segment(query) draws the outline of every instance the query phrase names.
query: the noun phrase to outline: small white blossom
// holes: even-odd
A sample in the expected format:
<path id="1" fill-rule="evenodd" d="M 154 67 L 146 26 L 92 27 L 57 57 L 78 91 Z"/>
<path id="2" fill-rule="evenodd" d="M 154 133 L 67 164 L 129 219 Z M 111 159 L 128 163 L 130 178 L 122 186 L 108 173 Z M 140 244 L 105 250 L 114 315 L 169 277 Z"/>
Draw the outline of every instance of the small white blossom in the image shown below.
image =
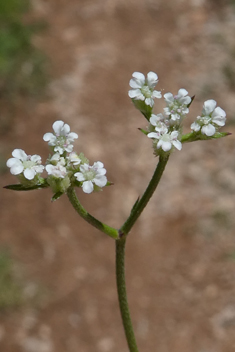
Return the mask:
<path id="1" fill-rule="evenodd" d="M 72 154 L 71 152 L 67 158 L 69 161 L 70 162 L 75 166 L 80 164 L 81 163 L 81 159 L 79 157 L 76 152 L 72 152 Z"/>
<path id="2" fill-rule="evenodd" d="M 62 164 L 58 163 L 59 164 L 55 165 L 50 164 L 46 165 L 46 170 L 49 176 L 50 175 L 51 175 L 57 178 L 63 178 L 67 175 L 67 171 L 65 167 Z"/>
<path id="3" fill-rule="evenodd" d="M 154 103 L 154 98 L 161 98 L 161 92 L 159 91 L 154 90 L 154 88 L 158 82 L 158 78 L 157 74 L 153 72 L 149 72 L 147 75 L 147 79 L 142 73 L 138 72 L 134 72 L 132 75 L 133 78 L 130 80 L 129 84 L 132 89 L 128 92 L 129 97 L 133 99 L 138 100 L 144 101 L 146 105 L 153 107 Z"/>
<path id="4" fill-rule="evenodd" d="M 155 131 L 157 132 L 151 132 L 147 134 L 149 135 L 146 135 L 150 138 L 158 139 L 163 135 L 167 133 L 168 133 L 168 128 L 164 123 L 159 121 L 160 122 L 156 122 L 155 127 Z"/>
<path id="5" fill-rule="evenodd" d="M 64 157 L 60 157 L 62 156 L 58 153 L 55 153 L 49 160 L 50 163 L 54 165 L 57 165 L 58 163 L 63 166 L 65 166 L 66 162 L 65 163 L 65 159 Z"/>
<path id="6" fill-rule="evenodd" d="M 182 149 L 182 145 L 180 141 L 176 138 L 178 138 L 178 131 L 168 132 L 166 132 L 168 131 L 163 129 L 160 131 L 148 133 L 150 134 L 146 135 L 150 138 L 156 139 L 158 140 L 157 145 L 157 149 L 162 148 L 163 151 L 167 152 L 171 150 L 173 145 L 176 149 L 180 150 Z"/>
<path id="7" fill-rule="evenodd" d="M 202 115 L 197 117 L 197 120 L 191 125 L 191 129 L 196 132 L 199 132 L 201 129 L 201 133 L 206 135 L 210 137 L 214 135 L 218 129 L 220 127 L 224 126 L 226 121 L 226 114 L 224 110 L 219 107 L 216 107 L 216 101 L 212 99 L 204 102 L 202 113 Z"/>
<path id="8" fill-rule="evenodd" d="M 150 120 L 149 120 L 151 125 L 156 126 L 158 126 L 156 125 L 160 122 L 163 122 L 167 119 L 160 113 L 156 115 L 154 114 L 151 115 Z"/>
<path id="9" fill-rule="evenodd" d="M 167 105 L 167 106 L 164 110 L 166 114 L 166 115 L 171 116 L 171 120 L 175 121 L 179 120 L 185 115 L 189 112 L 188 105 L 191 101 L 191 99 L 188 95 L 188 94 L 187 90 L 183 89 L 179 89 L 178 94 L 174 96 L 173 95 L 172 93 L 168 93 L 164 94 L 165 101 Z"/>
<path id="10" fill-rule="evenodd" d="M 44 169 L 44 167 L 41 163 L 41 157 L 38 155 L 28 155 L 21 149 L 15 149 L 12 153 L 13 158 L 8 159 L 7 164 L 7 165 L 10 169 L 11 174 L 16 175 L 23 173 L 24 177 L 29 180 L 33 180 L 36 175 L 42 173 Z"/>
<path id="11" fill-rule="evenodd" d="M 76 133 L 70 132 L 70 126 L 62 121 L 58 121 L 54 122 L 53 126 L 54 134 L 52 133 L 48 133 L 44 134 L 43 139 L 45 141 L 47 141 L 49 146 L 53 146 L 54 147 L 54 151 L 57 152 L 62 155 L 65 151 L 70 153 L 73 149 L 73 144 L 74 140 L 78 138 L 78 136 Z"/>
<path id="12" fill-rule="evenodd" d="M 94 189 L 94 184 L 99 187 L 104 187 L 107 183 L 107 179 L 105 175 L 106 174 L 106 170 L 104 167 L 103 163 L 98 161 L 93 164 L 93 166 L 87 165 L 89 164 L 84 164 L 80 166 L 80 172 L 75 173 L 74 176 L 76 177 L 77 181 L 82 182 L 82 188 L 85 193 L 91 193 Z"/>

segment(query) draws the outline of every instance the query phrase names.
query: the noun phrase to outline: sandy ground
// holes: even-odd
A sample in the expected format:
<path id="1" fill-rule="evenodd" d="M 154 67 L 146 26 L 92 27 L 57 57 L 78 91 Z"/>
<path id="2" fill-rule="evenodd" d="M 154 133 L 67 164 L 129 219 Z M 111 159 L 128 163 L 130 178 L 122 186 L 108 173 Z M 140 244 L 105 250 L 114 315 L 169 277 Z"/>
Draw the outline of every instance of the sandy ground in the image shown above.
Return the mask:
<path id="1" fill-rule="evenodd" d="M 235 9 L 229 1 L 177 0 L 162 1 L 146 0 L 125 1 L 121 0 L 85 1 L 33 0 L 32 19 L 45 19 L 49 25 L 47 31 L 34 38 L 36 45 L 46 52 L 50 59 L 52 80 L 49 86 L 47 100 L 21 102 L 12 127 L 1 139 L 0 146 L 7 160 L 14 148 L 22 148 L 29 154 L 41 154 L 44 161 L 48 154 L 47 146 L 42 140 L 43 133 L 50 131 L 52 123 L 59 118 L 65 120 L 79 136 L 75 150 L 84 152 L 91 162 L 101 160 L 107 169 L 109 180 L 115 184 L 98 194 L 85 195 L 78 190 L 79 200 L 93 215 L 118 228 L 125 219 L 136 199 L 144 190 L 158 160 L 152 155 L 151 142 L 137 130 L 146 127 L 145 119 L 134 107 L 127 94 L 129 80 L 133 71 L 155 71 L 159 77 L 158 89 L 175 93 L 183 87 L 196 97 L 186 124 L 185 132 L 200 112 L 204 101 L 213 98 L 227 113 L 228 125 L 224 130 L 234 132 L 235 113 L 234 86 L 231 78 L 225 74 L 225 67 L 234 68 L 234 55 Z M 199 142 L 184 146 L 181 152 L 176 151 L 171 157 L 159 188 L 131 233 L 127 245 L 127 269 L 128 293 L 134 326 L 140 351 L 175 352 L 233 352 L 235 348 L 235 243 L 234 238 L 235 214 L 235 134 L 217 141 Z M 128 352 L 121 323 L 115 288 L 114 241 L 91 227 L 78 217 L 65 196 L 52 204 L 50 189 L 21 194 L 1 189 L 1 245 L 9 247 L 13 258 L 18 263 L 17 273 L 24 278 L 24 294 L 27 302 L 16 310 L 0 313 L 0 352 Z M 15 182 L 14 177 L 7 173 L 1 176 L 1 186 Z M 155 107 L 155 112 L 160 112 L 163 106 L 160 101 Z"/>

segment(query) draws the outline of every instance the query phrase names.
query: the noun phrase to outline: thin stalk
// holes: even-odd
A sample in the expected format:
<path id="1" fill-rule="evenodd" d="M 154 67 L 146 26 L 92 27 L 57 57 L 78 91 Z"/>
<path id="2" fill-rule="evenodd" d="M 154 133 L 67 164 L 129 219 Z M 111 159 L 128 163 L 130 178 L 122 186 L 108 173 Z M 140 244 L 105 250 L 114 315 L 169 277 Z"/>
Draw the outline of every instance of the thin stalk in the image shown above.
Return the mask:
<path id="1" fill-rule="evenodd" d="M 78 199 L 76 195 L 76 193 L 73 187 L 69 187 L 67 191 L 67 195 L 72 205 L 79 215 L 85 220 L 93 226 L 95 227 L 109 236 L 115 239 L 119 238 L 118 230 L 103 223 L 88 213 L 84 207 L 81 204 Z"/>
<path id="2" fill-rule="evenodd" d="M 158 185 L 165 168 L 168 160 L 169 156 L 163 158 L 159 156 L 159 161 L 151 180 L 142 197 L 138 200 L 137 201 L 133 207 L 131 212 L 128 218 L 122 226 L 120 230 L 120 233 L 126 235 L 128 234 L 147 204 L 152 196 L 155 190 Z"/>
<path id="3" fill-rule="evenodd" d="M 129 349 L 130 352 L 138 352 L 138 350 L 135 337 L 131 319 L 129 309 L 127 298 L 126 286 L 125 275 L 125 248 L 126 238 L 122 238 L 116 241 L 116 278 L 118 295 L 120 311 L 121 311 L 122 320 Z"/>

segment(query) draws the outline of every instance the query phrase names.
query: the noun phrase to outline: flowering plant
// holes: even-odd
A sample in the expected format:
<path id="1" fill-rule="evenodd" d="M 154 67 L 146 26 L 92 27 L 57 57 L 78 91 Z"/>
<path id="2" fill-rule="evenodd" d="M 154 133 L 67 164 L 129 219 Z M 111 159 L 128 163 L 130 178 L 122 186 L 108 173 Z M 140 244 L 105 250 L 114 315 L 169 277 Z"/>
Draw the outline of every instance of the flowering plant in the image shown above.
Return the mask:
<path id="1" fill-rule="evenodd" d="M 134 72 L 130 81 L 130 89 L 128 94 L 135 106 L 144 116 L 148 122 L 147 130 L 140 129 L 143 134 L 152 140 L 154 154 L 160 158 L 153 175 L 142 197 L 138 198 L 124 224 L 118 230 L 100 221 L 88 213 L 81 204 L 75 192 L 75 188 L 81 188 L 83 192 L 89 194 L 95 191 L 100 191 L 105 187 L 113 184 L 107 180 L 105 165 L 99 160 L 90 165 L 83 153 L 75 153 L 73 143 L 79 136 L 75 133 L 70 131 L 70 126 L 62 121 L 57 121 L 52 125 L 53 132 L 44 133 L 43 140 L 47 142 L 52 153 L 46 161 L 45 165 L 41 165 L 41 157 L 37 155 L 27 155 L 22 149 L 15 149 L 12 153 L 12 157 L 6 162 L 12 174 L 18 177 L 20 184 L 9 185 L 4 188 L 18 191 L 39 189 L 49 187 L 53 190 L 52 201 L 57 200 L 61 195 L 66 194 L 77 213 L 90 224 L 115 240 L 116 248 L 116 271 L 117 287 L 120 309 L 128 346 L 130 352 L 138 352 L 137 345 L 132 325 L 127 299 L 125 277 L 125 244 L 130 231 L 157 188 L 169 158 L 175 149 L 180 151 L 184 143 L 208 139 L 217 139 L 229 135 L 229 133 L 219 131 L 220 127 L 224 126 L 226 121 L 226 114 L 224 110 L 216 106 L 216 102 L 212 99 L 204 102 L 202 112 L 191 125 L 191 132 L 183 135 L 183 124 L 194 98 L 189 96 L 187 89 L 181 88 L 175 96 L 170 92 L 163 95 L 166 105 L 162 113 L 153 114 L 154 98 L 161 99 L 162 93 L 154 89 L 158 81 L 157 73 L 149 72 L 146 78 L 141 72 Z M 47 177 L 42 177 L 43 171 L 47 172 Z"/>

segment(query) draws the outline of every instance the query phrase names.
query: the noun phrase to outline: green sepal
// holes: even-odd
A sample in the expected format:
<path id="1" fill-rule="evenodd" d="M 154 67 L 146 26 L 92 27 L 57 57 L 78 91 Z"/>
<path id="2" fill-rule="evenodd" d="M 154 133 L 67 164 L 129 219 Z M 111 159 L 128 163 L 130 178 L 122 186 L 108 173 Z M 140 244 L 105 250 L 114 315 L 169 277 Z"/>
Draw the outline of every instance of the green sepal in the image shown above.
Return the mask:
<path id="1" fill-rule="evenodd" d="M 195 97 L 195 95 L 191 97 L 191 101 L 187 106 L 187 108 L 189 108 L 193 101 Z"/>
<path id="2" fill-rule="evenodd" d="M 131 99 L 136 108 L 143 114 L 145 118 L 149 121 L 150 118 L 152 114 L 153 107 L 150 106 L 145 104 L 145 102 L 140 100 L 132 99 Z"/>
<path id="3" fill-rule="evenodd" d="M 203 134 L 200 132 L 193 132 L 186 134 L 182 135 L 181 139 L 181 143 L 193 142 L 199 140 L 205 140 L 218 139 L 232 134 L 228 132 L 217 132 L 212 136 L 207 136 Z"/>
<path id="4" fill-rule="evenodd" d="M 139 202 L 140 197 L 138 197 L 132 208 L 130 213 L 132 214 L 135 210 Z"/>
<path id="5" fill-rule="evenodd" d="M 143 134 L 147 135 L 149 132 L 141 128 L 138 128 L 138 130 L 140 130 Z"/>
<path id="6" fill-rule="evenodd" d="M 16 184 L 4 186 L 3 188 L 12 190 L 17 191 L 29 191 L 39 189 L 46 188 L 50 186 L 45 182 L 44 184 L 36 185 L 28 187 L 24 185 L 20 184 Z"/>
<path id="7" fill-rule="evenodd" d="M 64 193 L 65 192 L 59 192 L 55 193 L 51 199 L 52 203 L 53 202 L 60 198 Z"/>
<path id="8" fill-rule="evenodd" d="M 109 181 L 108 180 L 105 186 L 106 188 L 106 186 L 110 186 L 114 185 L 114 183 Z"/>

